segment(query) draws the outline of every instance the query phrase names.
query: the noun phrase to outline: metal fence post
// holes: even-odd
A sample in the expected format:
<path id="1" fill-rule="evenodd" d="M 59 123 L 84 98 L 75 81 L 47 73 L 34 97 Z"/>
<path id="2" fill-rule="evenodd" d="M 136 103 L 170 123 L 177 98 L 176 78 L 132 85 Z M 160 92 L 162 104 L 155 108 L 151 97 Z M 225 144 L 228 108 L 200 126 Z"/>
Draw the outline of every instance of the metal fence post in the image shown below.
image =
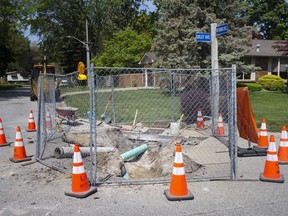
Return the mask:
<path id="1" fill-rule="evenodd" d="M 41 150 L 40 149 L 41 144 L 42 142 L 42 138 L 41 134 L 42 130 L 42 106 L 43 108 L 41 93 L 42 95 L 41 87 L 42 77 L 40 73 L 40 76 L 38 78 L 37 92 L 38 98 L 38 103 L 37 105 L 38 109 L 37 126 L 38 129 L 36 135 L 36 159 L 39 159 Z"/>
<path id="2" fill-rule="evenodd" d="M 170 74 L 170 91 L 172 102 L 172 121 L 176 121 L 175 108 L 175 75 L 173 71 L 171 69 Z"/>
<path id="3" fill-rule="evenodd" d="M 112 105 L 111 103 L 112 107 L 113 119 L 113 124 L 115 125 L 117 124 L 116 120 L 115 107 L 115 98 L 114 83 L 114 75 L 111 75 L 111 91 L 112 91 L 111 93 L 112 97 L 111 96 Z"/>
<path id="4" fill-rule="evenodd" d="M 94 72 L 94 64 L 91 64 L 91 66 L 88 70 L 89 77 L 88 82 L 89 80 L 90 93 L 89 91 L 90 97 L 90 113 L 89 117 L 90 129 L 90 168 L 91 166 L 90 175 L 90 180 L 92 185 L 96 185 L 97 171 L 97 147 L 97 143 L 96 124 L 96 112 L 95 107 L 96 109 L 95 95 L 95 91 Z M 94 147 L 94 152 L 93 150 Z"/>
<path id="5" fill-rule="evenodd" d="M 230 149 L 231 169 L 231 174 L 230 178 L 234 180 L 237 180 L 238 176 L 237 154 L 237 112 L 236 99 L 237 101 L 236 94 L 236 65 L 232 65 L 231 82 L 230 102 L 229 100 L 230 107 L 229 112 L 230 117 L 229 126 L 229 145 Z"/>

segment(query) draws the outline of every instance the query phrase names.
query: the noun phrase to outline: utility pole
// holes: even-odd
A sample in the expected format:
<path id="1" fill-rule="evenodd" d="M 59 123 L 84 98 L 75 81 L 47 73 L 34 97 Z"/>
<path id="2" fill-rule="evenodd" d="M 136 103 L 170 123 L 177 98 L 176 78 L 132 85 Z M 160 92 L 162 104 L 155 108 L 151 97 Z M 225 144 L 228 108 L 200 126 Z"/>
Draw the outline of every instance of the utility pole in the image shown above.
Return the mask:
<path id="1" fill-rule="evenodd" d="M 88 32 L 89 34 L 88 27 L 88 21 L 86 18 L 86 42 L 82 41 L 79 39 L 73 36 L 67 35 L 69 36 L 65 36 L 68 38 L 72 38 L 76 40 L 82 44 L 86 47 L 86 68 L 90 68 L 90 54 L 89 39 Z"/>
<path id="2" fill-rule="evenodd" d="M 89 68 L 90 68 L 90 56 L 89 41 L 89 37 L 88 33 L 89 35 L 88 26 L 88 21 L 86 18 L 86 65 L 87 63 L 86 67 Z"/>

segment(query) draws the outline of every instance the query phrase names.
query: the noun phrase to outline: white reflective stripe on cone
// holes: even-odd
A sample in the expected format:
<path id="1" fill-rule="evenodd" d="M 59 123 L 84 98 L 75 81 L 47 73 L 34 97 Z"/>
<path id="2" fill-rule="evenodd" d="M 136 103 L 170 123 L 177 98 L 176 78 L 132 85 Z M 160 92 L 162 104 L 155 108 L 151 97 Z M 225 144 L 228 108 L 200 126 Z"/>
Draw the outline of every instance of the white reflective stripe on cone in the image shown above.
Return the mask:
<path id="1" fill-rule="evenodd" d="M 16 136 L 15 139 L 22 139 L 22 136 L 20 132 L 16 132 Z"/>
<path id="2" fill-rule="evenodd" d="M 287 131 L 282 131 L 281 138 L 287 139 Z"/>
<path id="3" fill-rule="evenodd" d="M 280 139 L 280 146 L 284 147 L 288 147 L 288 141 L 281 141 Z"/>
<path id="4" fill-rule="evenodd" d="M 270 143 L 268 148 L 268 152 L 277 152 L 277 148 L 276 147 L 275 142 L 271 143 Z"/>
<path id="5" fill-rule="evenodd" d="M 74 155 L 73 159 L 73 163 L 78 163 L 82 162 L 82 157 L 80 152 L 75 152 Z"/>
<path id="6" fill-rule="evenodd" d="M 4 134 L 4 132 L 0 127 L 0 134 Z"/>
<path id="7" fill-rule="evenodd" d="M 267 136 L 267 131 L 260 131 L 260 135 L 263 136 Z"/>
<path id="8" fill-rule="evenodd" d="M 267 160 L 270 161 L 278 161 L 278 159 L 277 155 L 273 155 L 267 154 Z"/>
<path id="9" fill-rule="evenodd" d="M 197 118 L 197 121 L 202 121 L 203 120 L 202 116 L 201 118 Z"/>
<path id="10" fill-rule="evenodd" d="M 34 121 L 34 120 L 29 118 L 29 123 L 35 122 Z"/>
<path id="11" fill-rule="evenodd" d="M 223 127 L 225 125 L 222 123 L 218 123 L 219 128 L 220 127 Z"/>
<path id="12" fill-rule="evenodd" d="M 73 172 L 72 170 L 73 174 L 81 174 L 85 173 L 85 170 L 83 165 L 81 166 L 76 166 L 78 167 L 73 166 Z"/>
<path id="13" fill-rule="evenodd" d="M 23 146 L 23 142 L 21 141 L 15 141 L 15 146 L 19 147 Z"/>
<path id="14" fill-rule="evenodd" d="M 184 167 L 173 167 L 173 170 L 172 174 L 175 175 L 184 175 L 185 173 Z"/>
<path id="15" fill-rule="evenodd" d="M 181 152 L 176 152 L 175 154 L 175 158 L 174 162 L 177 163 L 183 163 L 183 159 L 182 154 Z"/>
<path id="16" fill-rule="evenodd" d="M 261 129 L 266 129 L 266 123 L 262 123 L 261 125 Z"/>

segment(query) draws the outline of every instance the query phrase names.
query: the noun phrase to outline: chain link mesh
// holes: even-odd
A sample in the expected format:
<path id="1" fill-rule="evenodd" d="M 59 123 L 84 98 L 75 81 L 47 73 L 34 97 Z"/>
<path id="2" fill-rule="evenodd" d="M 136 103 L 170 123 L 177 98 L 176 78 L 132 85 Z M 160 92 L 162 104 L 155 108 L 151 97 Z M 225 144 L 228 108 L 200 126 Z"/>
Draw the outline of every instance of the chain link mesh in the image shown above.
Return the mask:
<path id="1" fill-rule="evenodd" d="M 236 141 L 232 139 L 236 130 L 235 109 L 233 97 L 237 85 L 231 85 L 237 81 L 232 79 L 232 69 L 217 69 L 217 80 L 219 77 L 219 102 L 214 99 L 215 89 L 213 85 L 214 70 L 131 68 L 96 68 L 90 73 L 95 73 L 94 78 L 90 78 L 85 82 L 78 82 L 76 73 L 65 75 L 51 75 L 42 77 L 40 99 L 41 121 L 39 122 L 41 130 L 37 144 L 39 161 L 62 172 L 71 173 L 73 151 L 71 147 L 75 143 L 80 144 L 84 163 L 92 182 L 100 182 L 165 181 L 169 181 L 173 167 L 176 143 L 181 143 L 187 179 L 199 179 L 231 178 L 231 161 L 236 157 L 229 151 L 231 144 L 236 146 Z M 222 114 L 224 129 L 224 134 L 218 135 L 218 123 L 220 113 Z M 198 111 L 201 111 L 204 122 L 204 129 L 197 128 Z M 46 114 L 49 110 L 51 116 L 52 126 L 48 131 Z M 90 140 L 94 132 L 97 138 L 95 142 Z M 92 154 L 95 160 L 97 154 L 97 162 L 92 162 Z M 95 127 L 88 121 L 95 120 Z M 47 80 L 48 88 L 44 87 Z M 94 105 L 93 96 L 96 100 Z M 95 148 L 96 152 L 92 153 Z"/>

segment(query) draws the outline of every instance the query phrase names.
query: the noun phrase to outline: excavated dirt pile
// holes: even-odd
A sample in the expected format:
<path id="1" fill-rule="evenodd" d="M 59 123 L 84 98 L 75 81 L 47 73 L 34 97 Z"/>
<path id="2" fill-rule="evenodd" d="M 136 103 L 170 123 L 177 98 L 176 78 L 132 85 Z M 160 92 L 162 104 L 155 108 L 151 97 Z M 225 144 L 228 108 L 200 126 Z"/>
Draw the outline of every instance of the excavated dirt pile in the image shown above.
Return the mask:
<path id="1" fill-rule="evenodd" d="M 175 138 L 171 136 L 171 138 L 164 141 L 163 140 L 157 141 L 157 139 L 150 141 L 135 139 L 135 133 L 124 131 L 118 128 L 108 127 L 97 127 L 97 147 L 112 147 L 114 150 L 110 152 L 97 152 L 97 174 L 98 178 L 117 178 L 128 174 L 130 179 L 144 179 L 165 177 L 171 175 L 172 172 L 175 154 L 175 142 L 170 142 Z M 89 133 L 81 130 L 73 130 L 73 131 L 63 135 L 63 141 L 69 143 L 77 143 L 81 146 L 89 146 L 90 139 L 89 138 Z M 201 166 L 183 153 L 183 157 L 185 165 L 185 173 L 192 173 L 198 170 Z M 148 146 L 147 150 L 139 154 L 124 161 L 120 155 L 144 144 Z M 191 145 L 191 140 L 180 138 L 176 141 L 179 142 L 183 145 Z M 197 145 L 201 140 L 194 139 L 193 145 Z"/>

